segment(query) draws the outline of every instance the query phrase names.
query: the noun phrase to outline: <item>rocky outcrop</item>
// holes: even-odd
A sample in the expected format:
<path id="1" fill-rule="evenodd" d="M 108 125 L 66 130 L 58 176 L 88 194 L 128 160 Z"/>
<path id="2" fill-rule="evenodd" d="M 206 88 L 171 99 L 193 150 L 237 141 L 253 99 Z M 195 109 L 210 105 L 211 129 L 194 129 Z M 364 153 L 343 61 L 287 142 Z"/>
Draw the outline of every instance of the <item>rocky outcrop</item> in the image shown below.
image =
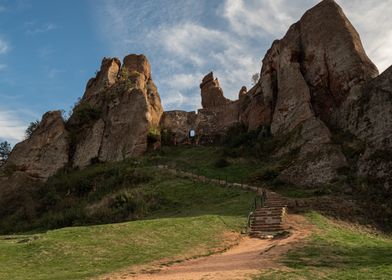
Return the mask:
<path id="1" fill-rule="evenodd" d="M 292 52 L 292 59 L 301 62 L 301 71 L 310 89 L 313 102 L 312 103 L 316 116 L 328 124 L 330 123 L 330 116 L 345 100 L 353 87 L 378 75 L 378 71 L 374 64 L 368 58 L 364 50 L 358 33 L 344 14 L 341 8 L 332 0 L 324 0 L 306 13 L 296 25 L 300 38 L 299 53 Z"/>
<path id="2" fill-rule="evenodd" d="M 132 55 L 125 57 L 114 83 L 101 90 L 101 94 L 91 104 L 87 89 L 79 107 L 75 108 L 70 120 L 70 129 L 79 135 L 74 146 L 74 152 L 71 156 L 73 167 L 84 167 L 94 161 L 113 161 L 122 160 L 129 157 L 142 155 L 147 149 L 149 131 L 158 127 L 163 110 L 157 89 L 151 77 L 151 67 L 145 55 Z M 86 122 L 78 120 L 78 116 L 84 108 L 97 112 L 99 116 Z M 118 60 L 112 59 L 104 59 L 100 72 L 107 73 L 112 69 L 105 66 L 107 61 L 112 61 L 111 66 L 119 64 Z M 95 80 L 100 80 L 99 72 Z"/>
<path id="3" fill-rule="evenodd" d="M 224 97 L 223 92 L 219 84 L 219 82 L 217 78 L 214 79 L 213 73 L 211 71 L 210 73 L 206 75 L 203 79 L 201 84 L 200 84 L 202 103 L 202 107 L 205 108 L 212 108 L 230 103 L 230 102 L 231 101 Z"/>
<path id="4" fill-rule="evenodd" d="M 116 58 L 104 58 L 101 64 L 100 71 L 97 72 L 96 77 L 90 79 L 87 84 L 85 92 L 83 98 L 84 101 L 88 102 L 93 105 L 97 105 L 97 102 L 101 99 L 100 94 L 108 88 L 117 82 L 121 65 L 121 62 Z"/>
<path id="5" fill-rule="evenodd" d="M 246 86 L 242 86 L 240 90 L 238 95 L 238 99 L 240 99 L 246 97 L 247 93 L 247 88 Z"/>
<path id="6" fill-rule="evenodd" d="M 367 177 L 376 183 L 381 184 L 387 189 L 392 188 L 392 176 L 391 172 L 392 166 L 392 66 L 378 77 L 367 83 L 356 87 L 352 91 L 336 116 L 336 121 L 341 130 L 348 131 L 363 142 L 364 146 L 356 167 L 358 176 Z"/>
<path id="7" fill-rule="evenodd" d="M 335 127 L 334 116 L 355 86 L 370 80 L 377 75 L 378 71 L 374 65 L 365 54 L 358 34 L 343 13 L 340 7 L 333 0 L 325 0 L 305 13 L 300 21 L 291 26 L 284 38 L 274 42 L 264 58 L 258 87 L 265 106 L 264 111 L 271 112 L 271 131 L 275 138 L 295 133 L 296 137 L 290 139 L 286 146 L 279 150 L 277 156 L 300 149 L 298 154 L 291 165 L 281 173 L 280 178 L 287 182 L 303 185 L 318 185 L 332 182 L 339 177 L 338 171 L 348 165 L 340 147 L 332 143 L 330 127 Z"/>
<path id="8" fill-rule="evenodd" d="M 158 92 L 151 76 L 151 67 L 145 55 L 129 55 L 124 58 L 123 67 L 117 58 L 103 58 L 101 67 L 96 76 L 88 81 L 83 98 L 77 103 L 69 120 L 65 124 L 59 111 L 49 112 L 44 115 L 40 124 L 30 138 L 16 145 L 5 167 L 24 172 L 29 176 L 41 179 L 46 179 L 61 169 L 67 167 L 84 167 L 95 162 L 116 161 L 135 156 L 141 156 L 148 148 L 148 136 L 151 130 L 156 130 L 159 124 L 163 110 Z"/>
<path id="9" fill-rule="evenodd" d="M 5 168 L 22 171 L 33 177 L 43 179 L 53 175 L 59 170 L 65 167 L 68 163 L 68 131 L 67 131 L 60 111 L 53 111 L 45 113 L 40 123 L 29 138 L 24 141 L 17 144 L 13 149 L 5 166 Z"/>
<path id="10" fill-rule="evenodd" d="M 342 170 L 350 170 L 350 176 L 354 171 L 358 176 L 369 177 L 388 188 L 392 186 L 391 168 L 392 148 L 392 68 L 377 77 L 378 70 L 366 55 L 358 34 L 341 9 L 333 0 L 325 0 L 306 12 L 297 23 L 293 24 L 282 39 L 274 41 L 264 58 L 259 80 L 253 88 L 242 87 L 237 100 L 231 101 L 225 97 L 217 79 L 212 72 L 206 75 L 200 84 L 202 108 L 195 112 L 174 111 L 163 112 L 159 95 L 151 76 L 151 66 L 144 55 L 129 55 L 124 58 L 123 65 L 117 58 L 104 58 L 99 73 L 87 83 L 85 94 L 76 106 L 70 119 L 65 125 L 58 113 L 51 112 L 44 116 L 42 123 L 32 137 L 16 146 L 7 164 L 38 178 L 46 178 L 65 166 L 83 167 L 97 161 L 115 161 L 143 154 L 149 145 L 149 135 L 160 130 L 172 136 L 172 144 L 188 143 L 190 129 L 195 130 L 197 143 L 213 143 L 224 136 L 230 127 L 238 125 L 246 127 L 250 131 L 255 130 L 266 131 L 281 144 L 271 156 L 275 158 L 290 158 L 278 178 L 286 182 L 306 186 L 316 186 L 344 180 Z M 343 146 L 347 144 L 337 140 L 340 133 L 348 133 L 359 148 L 350 155 Z"/>
<path id="11" fill-rule="evenodd" d="M 349 169 L 353 161 L 343 153 L 342 145 L 336 142 L 336 130 L 348 130 L 362 141 L 368 143 L 366 150 L 358 162 L 359 174 L 379 174 L 375 177 L 385 177 L 390 164 L 384 160 L 381 164 L 379 158 L 375 161 L 375 155 L 384 154 L 380 146 L 389 149 L 388 139 L 390 135 L 389 126 L 389 121 L 383 120 L 376 116 L 376 112 L 382 112 L 388 117 L 390 113 L 388 72 L 374 80 L 378 74 L 378 70 L 366 55 L 357 32 L 346 17 L 340 7 L 333 0 L 325 0 L 305 13 L 297 23 L 293 24 L 282 39 L 274 41 L 264 58 L 259 81 L 249 92 L 244 86 L 240 91 L 238 100 L 232 101 L 225 98 L 218 82 L 211 73 L 205 76 L 200 86 L 203 109 L 199 110 L 194 125 L 199 135 L 223 134 L 230 125 L 243 124 L 250 130 L 256 130 L 262 127 L 270 128 L 273 138 L 286 139 L 283 146 L 276 150 L 273 156 L 277 158 L 290 156 L 291 162 L 279 175 L 280 180 L 298 185 L 315 186 L 330 183 L 341 179 L 341 170 Z M 370 93 L 372 97 L 365 97 Z"/>

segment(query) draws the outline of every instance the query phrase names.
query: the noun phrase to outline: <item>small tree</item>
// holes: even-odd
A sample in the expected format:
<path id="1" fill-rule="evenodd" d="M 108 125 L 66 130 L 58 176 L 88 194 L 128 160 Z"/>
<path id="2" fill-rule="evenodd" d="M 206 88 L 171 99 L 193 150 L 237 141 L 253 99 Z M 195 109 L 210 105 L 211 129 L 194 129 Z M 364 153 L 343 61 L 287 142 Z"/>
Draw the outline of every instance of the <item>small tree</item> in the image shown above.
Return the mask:
<path id="1" fill-rule="evenodd" d="M 30 122 L 30 123 L 25 132 L 25 135 L 27 139 L 29 139 L 34 131 L 36 130 L 40 123 L 40 122 L 41 121 L 37 120 L 33 122 Z"/>
<path id="2" fill-rule="evenodd" d="M 257 84 L 260 78 L 260 74 L 258 73 L 256 73 L 252 75 L 252 84 L 255 85 Z"/>
<path id="3" fill-rule="evenodd" d="M 6 141 L 0 143 L 0 166 L 4 164 L 7 160 L 11 151 L 11 145 Z"/>

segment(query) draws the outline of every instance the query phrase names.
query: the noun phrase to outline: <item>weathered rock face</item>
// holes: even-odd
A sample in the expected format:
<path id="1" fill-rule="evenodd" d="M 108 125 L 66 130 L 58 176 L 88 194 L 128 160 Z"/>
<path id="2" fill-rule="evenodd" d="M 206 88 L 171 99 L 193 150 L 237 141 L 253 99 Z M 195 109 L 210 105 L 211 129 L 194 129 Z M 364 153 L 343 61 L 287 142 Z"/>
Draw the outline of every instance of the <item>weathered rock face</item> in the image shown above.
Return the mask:
<path id="1" fill-rule="evenodd" d="M 101 99 L 100 94 L 108 88 L 117 82 L 120 69 L 121 65 L 120 61 L 116 58 L 104 58 L 102 61 L 101 67 L 95 78 L 91 78 L 88 82 L 86 88 L 83 98 L 84 101 L 88 102 L 93 105 L 97 105 L 96 103 Z"/>
<path id="2" fill-rule="evenodd" d="M 392 187 L 392 122 L 392 66 L 378 77 L 363 85 L 358 86 L 352 90 L 337 116 L 336 122 L 342 130 L 347 130 L 365 143 L 364 151 L 361 155 L 359 159 L 357 168 L 359 176 L 367 177 L 380 183 L 387 189 Z"/>
<path id="3" fill-rule="evenodd" d="M 231 101 L 225 98 L 218 82 L 211 73 L 205 76 L 200 86 L 201 90 L 203 108 L 199 111 L 194 125 L 199 135 L 211 135 L 224 132 L 227 127 L 240 123 L 245 125 L 250 130 L 255 130 L 263 126 L 269 126 L 274 137 L 285 137 L 289 139 L 285 146 L 278 150 L 275 157 L 281 157 L 288 154 L 296 154 L 293 163 L 281 173 L 280 179 L 294 184 L 312 186 L 328 183 L 338 179 L 340 170 L 349 165 L 340 145 L 333 143 L 330 128 L 336 128 L 340 121 L 336 116 L 346 104 L 346 99 L 379 73 L 364 51 L 359 36 L 338 5 L 333 0 L 325 0 L 305 13 L 301 20 L 291 26 L 284 38 L 274 41 L 264 58 L 259 81 L 251 90 L 240 89 L 238 101 Z M 359 164 L 360 171 L 365 169 L 362 158 Z M 363 128 L 373 136 L 376 132 Z M 379 129 L 379 135 L 386 132 Z M 357 111 L 351 109 L 351 115 Z M 346 116 L 340 119 L 350 118 Z M 374 144 L 379 147 L 380 143 Z"/>
<path id="4" fill-rule="evenodd" d="M 77 124 L 82 136 L 76 141 L 72 158 L 73 165 L 79 167 L 83 167 L 96 160 L 103 161 L 113 161 L 122 160 L 129 157 L 142 155 L 147 149 L 147 136 L 150 129 L 157 128 L 163 111 L 159 95 L 156 87 L 151 78 L 151 68 L 147 58 L 143 55 L 129 55 L 124 58 L 123 65 L 118 72 L 119 74 L 114 83 L 103 90 L 92 104 L 89 98 L 85 99 L 86 93 L 81 102 L 82 106 L 88 107 L 99 113 L 99 117 L 92 120 L 86 126 L 86 122 Z M 78 106 L 73 114 L 78 116 Z M 111 59 L 116 65 L 118 61 Z M 70 120 L 73 125 L 73 115 Z M 107 69 L 103 65 L 101 68 Z"/>
<path id="5" fill-rule="evenodd" d="M 157 89 L 151 77 L 151 68 L 145 55 L 129 55 L 124 58 L 123 68 L 117 58 L 104 58 L 100 70 L 95 77 L 89 80 L 83 97 L 74 108 L 73 113 L 67 123 L 64 122 L 59 111 L 46 113 L 39 126 L 29 139 L 17 144 L 13 150 L 7 164 L 17 170 L 24 171 L 27 175 L 41 179 L 46 179 L 64 167 L 84 167 L 96 161 L 117 161 L 130 157 L 142 155 L 147 149 L 149 131 L 158 127 L 163 110 Z"/>
<path id="6" fill-rule="evenodd" d="M 200 84 L 202 103 L 202 107 L 205 108 L 212 108 L 230 103 L 230 102 L 231 101 L 224 97 L 223 92 L 219 84 L 219 82 L 217 78 L 214 79 L 213 73 L 211 71 L 210 73 L 206 75 L 203 79 L 201 84 Z"/>
<path id="7" fill-rule="evenodd" d="M 347 162 L 339 146 L 332 143 L 329 127 L 335 125 L 333 117 L 347 97 L 354 86 L 365 82 L 376 76 L 378 72 L 373 63 L 369 60 L 364 51 L 358 34 L 343 13 L 340 7 L 333 0 L 325 0 L 305 13 L 299 22 L 291 26 L 284 38 L 274 42 L 264 58 L 260 82 L 258 86 L 264 105 L 264 112 L 271 112 L 272 116 L 270 124 L 272 133 L 275 137 L 296 132 L 296 137 L 292 138 L 290 143 L 278 152 L 278 156 L 291 151 L 300 149 L 298 155 L 292 165 L 282 172 L 281 179 L 295 184 L 310 185 L 317 185 L 326 183 L 336 180 L 339 176 L 337 171 L 341 168 L 347 166 Z"/>
<path id="8" fill-rule="evenodd" d="M 36 130 L 32 134 L 30 138 L 17 144 L 14 148 L 5 166 L 16 170 L 23 171 L 30 176 L 41 179 L 46 178 L 54 174 L 59 170 L 65 167 L 68 162 L 68 134 L 60 111 L 52 111 L 45 114 Z"/>
<path id="9" fill-rule="evenodd" d="M 332 0 L 325 0 L 307 12 L 296 25 L 299 37 L 299 53 L 292 52 L 292 60 L 298 60 L 301 64 L 301 70 L 310 89 L 313 102 L 313 108 L 317 117 L 318 117 L 328 124 L 330 120 L 330 115 L 347 97 L 352 87 L 365 81 L 372 79 L 378 75 L 378 71 L 374 64 L 368 58 L 364 50 L 358 33 L 344 14 L 341 8 Z"/>
<path id="10" fill-rule="evenodd" d="M 245 86 L 241 87 L 241 88 L 239 92 L 238 99 L 240 99 L 246 97 L 247 93 L 247 88 L 248 87 Z"/>

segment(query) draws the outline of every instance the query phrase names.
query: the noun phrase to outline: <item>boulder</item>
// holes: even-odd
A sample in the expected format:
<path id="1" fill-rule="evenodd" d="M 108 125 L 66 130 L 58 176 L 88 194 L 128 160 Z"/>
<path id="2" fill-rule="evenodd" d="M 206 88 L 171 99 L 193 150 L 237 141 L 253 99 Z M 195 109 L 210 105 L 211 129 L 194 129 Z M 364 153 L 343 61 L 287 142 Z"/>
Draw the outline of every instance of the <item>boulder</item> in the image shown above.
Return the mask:
<path id="1" fill-rule="evenodd" d="M 32 177 L 43 179 L 47 178 L 53 175 L 61 169 L 67 166 L 69 158 L 68 149 L 68 134 L 60 111 L 51 111 L 44 114 L 39 125 L 29 138 L 15 145 L 4 167 L 19 171 L 23 171 Z"/>

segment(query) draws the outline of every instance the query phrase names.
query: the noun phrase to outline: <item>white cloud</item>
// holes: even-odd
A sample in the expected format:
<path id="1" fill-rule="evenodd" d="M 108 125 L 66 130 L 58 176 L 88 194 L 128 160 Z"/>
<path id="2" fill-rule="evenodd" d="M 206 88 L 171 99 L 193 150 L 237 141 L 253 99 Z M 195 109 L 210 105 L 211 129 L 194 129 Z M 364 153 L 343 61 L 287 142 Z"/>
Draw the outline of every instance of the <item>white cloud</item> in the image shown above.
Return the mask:
<path id="1" fill-rule="evenodd" d="M 52 79 L 56 77 L 57 75 L 65 72 L 66 71 L 54 68 L 50 68 L 48 71 L 48 78 Z"/>
<path id="2" fill-rule="evenodd" d="M 166 2 L 162 4 L 146 0 L 144 4 L 122 0 L 108 0 L 103 3 L 98 19 L 102 33 L 113 50 L 121 50 L 114 53 L 123 55 L 135 50 L 147 54 L 152 64 L 154 79 L 157 84 L 166 109 L 182 108 L 193 109 L 200 107 L 200 91 L 198 86 L 203 76 L 212 70 L 218 78 L 226 96 L 235 99 L 242 85 L 250 85 L 252 74 L 260 71 L 262 57 L 275 39 L 280 39 L 292 24 L 299 20 L 306 10 L 317 4 L 318 0 L 278 0 L 226 0 L 218 5 L 205 7 L 203 4 L 214 2 L 204 1 Z M 338 0 L 363 38 L 365 50 L 381 70 L 392 64 L 392 20 L 389 16 L 392 12 L 392 0 L 377 2 L 362 0 Z M 197 2 L 199 6 L 191 6 L 193 2 Z"/>
<path id="3" fill-rule="evenodd" d="M 47 23 L 42 25 L 36 26 L 38 25 L 34 22 L 25 23 L 27 24 L 25 25 L 29 27 L 28 28 L 26 32 L 31 35 L 35 35 L 40 33 L 44 33 L 55 30 L 58 28 L 57 25 L 56 25 L 52 23 Z"/>
<path id="4" fill-rule="evenodd" d="M 18 116 L 19 114 L 15 113 L 15 111 L 9 111 L 0 109 L 0 139 L 3 139 L 8 141 L 12 143 L 15 143 L 21 141 L 24 137 L 24 133 L 27 126 L 26 123 L 21 120 Z"/>
<path id="5" fill-rule="evenodd" d="M 8 52 L 10 48 L 10 47 L 8 42 L 0 38 L 0 54 L 4 54 Z"/>
<path id="6" fill-rule="evenodd" d="M 42 59 L 46 59 L 50 57 L 50 56 L 54 54 L 55 51 L 54 51 L 53 47 L 49 46 L 45 46 L 40 48 L 39 48 L 37 52 L 38 56 Z"/>
<path id="7" fill-rule="evenodd" d="M 249 84 L 251 74 L 260 70 L 260 59 L 256 50 L 251 50 L 246 41 L 242 41 L 240 37 L 236 34 L 221 30 L 212 30 L 195 23 L 186 22 L 185 24 L 172 26 L 164 26 L 157 30 L 151 32 L 147 38 L 156 38 L 157 46 L 162 48 L 165 52 L 165 57 L 183 65 L 192 64 L 195 74 L 190 74 L 184 71 L 190 71 L 185 68 L 177 70 L 185 72 L 181 73 L 166 73 L 167 76 L 166 80 L 172 81 L 171 91 L 179 92 L 183 92 L 187 89 L 193 89 L 192 94 L 197 96 L 198 101 L 195 108 L 200 107 L 200 98 L 198 86 L 204 75 L 212 70 L 219 79 L 227 97 L 232 98 L 237 98 L 238 90 L 245 84 Z M 184 82 L 188 84 L 188 88 L 184 87 Z M 165 105 L 165 100 L 166 96 L 163 97 Z M 189 84 L 193 82 L 193 87 Z M 181 106 L 183 102 L 177 104 Z"/>
<path id="8" fill-rule="evenodd" d="M 298 20 L 298 13 L 302 12 L 304 7 L 311 5 L 315 2 L 314 0 L 310 1 L 297 0 L 294 6 L 292 1 L 284 0 L 276 0 L 272 1 L 262 0 L 250 0 L 246 1 L 242 0 L 225 0 L 223 7 L 223 15 L 228 21 L 233 31 L 242 35 L 253 36 L 274 36 L 281 35 L 286 32 L 289 26 Z"/>
<path id="9" fill-rule="evenodd" d="M 198 87 L 198 83 L 202 74 L 200 73 L 182 73 L 178 74 L 174 74 L 170 80 L 164 80 L 163 83 L 164 84 L 170 87 L 174 85 L 177 89 L 182 90 L 194 89 L 194 88 Z"/>
<path id="10" fill-rule="evenodd" d="M 377 1 L 377 2 L 361 0 L 338 0 L 337 2 L 341 5 L 346 14 L 360 34 L 364 47 L 371 60 L 376 64 L 381 72 L 385 70 L 388 67 L 392 65 L 392 17 L 390 16 L 392 13 L 392 0 Z"/>

